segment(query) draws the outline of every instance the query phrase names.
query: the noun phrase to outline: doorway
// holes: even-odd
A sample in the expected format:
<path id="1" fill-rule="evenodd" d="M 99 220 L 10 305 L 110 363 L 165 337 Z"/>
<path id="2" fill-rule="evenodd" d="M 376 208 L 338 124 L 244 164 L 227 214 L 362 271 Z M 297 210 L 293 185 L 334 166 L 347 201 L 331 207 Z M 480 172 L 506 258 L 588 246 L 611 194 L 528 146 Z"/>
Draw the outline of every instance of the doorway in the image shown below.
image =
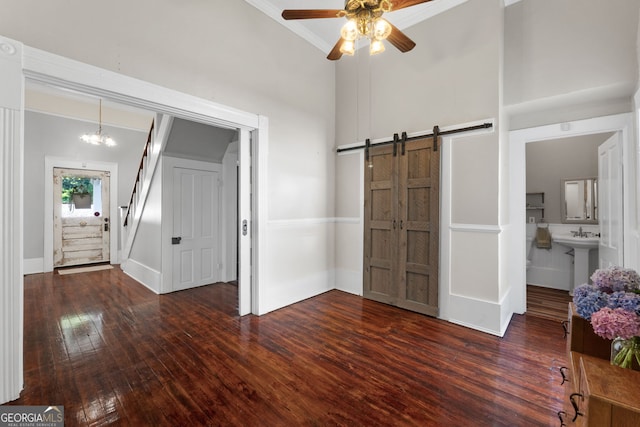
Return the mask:
<path id="1" fill-rule="evenodd" d="M 63 267 L 104 262 L 110 261 L 110 196 L 110 172 L 106 171 L 75 169 L 54 168 L 53 175 L 53 220 L 54 247 L 53 249 L 54 267 Z"/>
<path id="2" fill-rule="evenodd" d="M 508 283 L 512 283 L 510 300 L 514 312 L 521 314 L 526 312 L 526 164 L 525 147 L 527 143 L 577 136 L 613 132 L 619 133 L 624 152 L 632 153 L 634 149 L 632 139 L 633 120 L 630 113 L 616 115 L 556 124 L 512 131 L 509 135 L 509 167 L 510 185 L 508 190 L 510 230 L 508 240 L 508 249 L 505 255 L 509 268 L 508 274 L 509 278 Z M 631 222 L 635 220 L 635 213 L 631 210 L 635 203 L 637 186 L 632 173 L 635 169 L 632 155 L 623 155 L 623 176 L 621 182 L 624 189 L 624 222 L 621 229 L 632 229 Z M 632 259 L 634 253 L 631 240 L 625 240 L 622 262 L 624 266 L 627 259 Z"/>

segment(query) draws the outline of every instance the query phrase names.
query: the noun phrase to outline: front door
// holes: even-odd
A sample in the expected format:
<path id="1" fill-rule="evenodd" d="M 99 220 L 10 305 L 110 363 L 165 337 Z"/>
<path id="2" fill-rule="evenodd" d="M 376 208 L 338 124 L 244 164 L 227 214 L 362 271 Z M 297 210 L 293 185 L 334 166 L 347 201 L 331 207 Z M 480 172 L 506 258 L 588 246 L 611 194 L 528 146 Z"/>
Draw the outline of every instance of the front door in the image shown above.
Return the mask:
<path id="1" fill-rule="evenodd" d="M 110 173 L 105 171 L 97 171 L 59 168 L 54 168 L 53 190 L 54 194 L 54 267 L 61 267 L 103 262 L 108 262 L 110 258 L 110 226 L 109 211 Z"/>
<path id="2" fill-rule="evenodd" d="M 172 239 L 173 247 L 173 291 L 219 282 L 221 274 L 219 250 L 220 239 L 219 234 L 220 227 L 219 171 L 213 169 L 214 164 L 211 169 L 194 169 L 178 167 L 174 167 L 173 174 L 173 235 Z"/>

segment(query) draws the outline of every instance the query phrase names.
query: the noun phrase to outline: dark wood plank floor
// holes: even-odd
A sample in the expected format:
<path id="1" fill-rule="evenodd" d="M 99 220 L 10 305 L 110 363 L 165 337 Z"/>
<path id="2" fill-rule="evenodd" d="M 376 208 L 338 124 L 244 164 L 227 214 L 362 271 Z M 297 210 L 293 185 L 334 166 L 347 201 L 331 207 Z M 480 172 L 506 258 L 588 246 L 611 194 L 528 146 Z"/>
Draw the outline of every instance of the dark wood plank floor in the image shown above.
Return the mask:
<path id="1" fill-rule="evenodd" d="M 20 399 L 11 404 L 36 405 L 64 405 L 66 425 L 196 426 L 201 425 L 248 426 L 546 426 L 559 424 L 555 412 L 560 408 L 563 394 L 558 367 L 565 364 L 563 332 L 557 322 L 517 314 L 503 339 L 334 290 L 261 317 L 236 315 L 237 288 L 229 284 L 217 284 L 158 297 L 117 269 L 64 276 L 49 274 L 29 275 L 25 279 L 25 389 Z"/>
<path id="2" fill-rule="evenodd" d="M 527 315 L 541 317 L 553 320 L 560 321 L 566 320 L 568 315 L 568 304 L 574 299 L 570 296 L 568 291 L 537 286 L 527 285 Z"/>

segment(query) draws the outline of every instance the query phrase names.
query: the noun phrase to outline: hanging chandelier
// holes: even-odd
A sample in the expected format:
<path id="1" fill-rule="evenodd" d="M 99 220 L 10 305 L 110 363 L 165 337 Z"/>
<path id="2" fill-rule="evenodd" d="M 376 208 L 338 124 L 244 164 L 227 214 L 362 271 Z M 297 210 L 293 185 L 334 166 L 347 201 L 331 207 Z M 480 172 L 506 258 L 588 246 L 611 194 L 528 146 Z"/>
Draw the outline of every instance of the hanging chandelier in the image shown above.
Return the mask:
<path id="1" fill-rule="evenodd" d="M 112 147 L 116 145 L 116 143 L 111 137 L 107 135 L 102 133 L 102 101 L 100 98 L 99 105 L 99 125 L 98 130 L 94 133 L 86 133 L 81 136 L 80 139 L 85 142 L 94 145 L 104 145 L 108 147 Z"/>

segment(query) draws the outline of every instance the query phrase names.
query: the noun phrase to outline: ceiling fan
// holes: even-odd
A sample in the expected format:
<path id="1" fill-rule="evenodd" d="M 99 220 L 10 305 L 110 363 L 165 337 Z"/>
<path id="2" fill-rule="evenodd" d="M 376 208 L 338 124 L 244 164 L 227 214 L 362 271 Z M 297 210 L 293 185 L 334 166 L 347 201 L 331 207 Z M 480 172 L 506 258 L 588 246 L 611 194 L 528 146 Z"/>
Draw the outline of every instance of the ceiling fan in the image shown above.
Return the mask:
<path id="1" fill-rule="evenodd" d="M 345 9 L 283 10 L 282 17 L 286 20 L 312 19 L 323 18 L 339 18 L 344 17 L 348 19 L 347 23 L 342 27 L 340 38 L 327 57 L 330 60 L 339 60 L 343 54 L 353 55 L 355 51 L 355 41 L 360 38 L 368 38 L 370 42 L 370 55 L 376 54 L 385 50 L 383 40 L 387 39 L 394 46 L 402 52 L 407 52 L 415 47 L 415 43 L 397 28 L 383 18 L 383 14 L 389 12 L 428 2 L 433 0 L 345 0 Z"/>

